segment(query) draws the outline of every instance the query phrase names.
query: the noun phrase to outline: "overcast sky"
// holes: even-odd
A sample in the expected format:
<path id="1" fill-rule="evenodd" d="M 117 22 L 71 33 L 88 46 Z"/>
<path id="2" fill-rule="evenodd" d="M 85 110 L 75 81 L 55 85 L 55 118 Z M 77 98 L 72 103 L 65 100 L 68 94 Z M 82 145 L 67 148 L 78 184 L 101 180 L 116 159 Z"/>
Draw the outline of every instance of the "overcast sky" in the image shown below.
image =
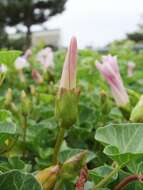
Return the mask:
<path id="1" fill-rule="evenodd" d="M 103 46 L 109 42 L 115 39 L 120 39 L 125 36 L 126 32 L 131 32 L 137 29 L 137 24 L 141 22 L 141 15 L 143 15 L 143 0 L 68 0 L 66 6 L 66 10 L 60 15 L 56 16 L 52 18 L 47 23 L 48 28 L 61 28 L 62 34 L 62 41 L 63 45 L 67 45 L 70 37 L 73 35 L 77 35 L 79 47 L 83 47 L 87 45 L 92 45 L 95 47 L 99 46 Z"/>

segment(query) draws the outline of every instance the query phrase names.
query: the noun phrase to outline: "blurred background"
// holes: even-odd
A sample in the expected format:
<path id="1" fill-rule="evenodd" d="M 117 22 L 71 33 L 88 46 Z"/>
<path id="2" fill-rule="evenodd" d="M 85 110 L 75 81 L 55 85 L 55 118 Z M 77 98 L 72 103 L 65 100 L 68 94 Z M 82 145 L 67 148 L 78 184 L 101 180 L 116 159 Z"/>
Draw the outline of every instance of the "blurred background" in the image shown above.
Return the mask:
<path id="1" fill-rule="evenodd" d="M 36 46 L 42 43 L 46 46 L 50 46 L 57 48 L 66 47 L 71 36 L 76 35 L 78 40 L 79 48 L 84 48 L 86 47 L 94 49 L 100 49 L 101 51 L 105 51 L 111 43 L 124 43 L 129 40 L 135 43 L 135 49 L 142 49 L 143 45 L 143 0 L 122 0 L 118 1 L 114 0 L 70 0 L 0 0 L 0 48 L 17 49 L 23 49 L 32 46 Z"/>

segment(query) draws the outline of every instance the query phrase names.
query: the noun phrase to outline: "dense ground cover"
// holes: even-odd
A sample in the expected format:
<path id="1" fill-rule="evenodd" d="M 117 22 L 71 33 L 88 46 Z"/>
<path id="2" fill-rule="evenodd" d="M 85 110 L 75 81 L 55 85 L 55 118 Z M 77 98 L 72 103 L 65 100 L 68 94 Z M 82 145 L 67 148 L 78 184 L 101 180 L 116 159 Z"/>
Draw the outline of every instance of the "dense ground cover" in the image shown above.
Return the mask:
<path id="1" fill-rule="evenodd" d="M 29 60 L 30 66 L 25 68 L 15 69 L 14 62 L 21 52 L 15 51 L 0 51 L 0 63 L 7 65 L 7 72 L 1 72 L 0 77 L 1 86 L 0 91 L 0 190 L 15 190 L 19 189 L 24 190 L 50 190 L 55 189 L 68 190 L 91 190 L 99 189 L 106 190 L 111 189 L 121 190 L 128 182 L 132 182 L 125 188 L 129 190 L 143 190 L 143 185 L 141 184 L 143 171 L 143 140 L 142 136 L 143 132 L 143 105 L 141 96 L 143 92 L 143 51 L 136 52 L 132 50 L 132 45 L 127 44 L 119 46 L 111 46 L 108 53 L 117 57 L 117 61 L 119 66 L 122 79 L 118 76 L 119 72 L 111 66 L 116 60 L 109 56 L 106 62 L 107 66 L 105 70 L 109 73 L 102 72 L 100 67 L 94 65 L 99 64 L 96 60 L 101 61 L 103 54 L 87 49 L 78 51 L 77 76 L 77 88 L 80 89 L 75 100 L 75 94 L 71 97 L 68 92 L 73 93 L 70 88 L 60 92 L 60 99 L 58 94 L 59 90 L 62 69 L 65 57 L 65 50 L 54 52 L 54 68 L 43 68 L 36 59 L 39 48 L 32 49 L 33 53 Z M 59 146 L 54 152 L 56 142 L 64 127 L 64 138 L 58 142 Z M 65 127 L 59 126 L 62 118 Z M 119 82 L 123 80 L 125 88 Z M 117 185 L 122 181 L 121 187 Z M 129 62 L 134 62 L 134 64 L 129 64 Z M 78 113 L 77 110 L 77 101 L 78 103 Z M 68 126 L 64 123 L 68 122 Z"/>

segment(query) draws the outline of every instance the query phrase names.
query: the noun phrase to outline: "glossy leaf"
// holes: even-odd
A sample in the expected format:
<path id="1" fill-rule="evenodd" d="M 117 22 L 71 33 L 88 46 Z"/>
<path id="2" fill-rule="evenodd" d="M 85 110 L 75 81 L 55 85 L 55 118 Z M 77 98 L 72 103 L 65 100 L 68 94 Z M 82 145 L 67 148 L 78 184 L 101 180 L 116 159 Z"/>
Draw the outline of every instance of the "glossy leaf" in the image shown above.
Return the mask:
<path id="1" fill-rule="evenodd" d="M 20 56 L 21 52 L 22 51 L 11 50 L 9 51 L 3 50 L 1 51 L 0 52 L 0 64 L 4 64 L 8 66 L 12 66 L 12 65 L 18 56 Z"/>
<path id="2" fill-rule="evenodd" d="M 4 142 L 8 137 L 15 134 L 16 132 L 16 125 L 12 122 L 0 122 L 0 144 Z"/>
<path id="3" fill-rule="evenodd" d="M 118 125 L 109 125 L 105 127 L 97 129 L 96 136 L 95 134 L 95 139 L 101 142 L 106 145 L 105 150 L 104 148 L 104 153 L 109 156 L 116 160 L 117 160 L 123 163 L 129 161 L 130 159 L 140 155 L 143 154 L 143 140 L 142 136 L 143 132 L 143 124 L 122 124 Z"/>
<path id="4" fill-rule="evenodd" d="M 41 186 L 32 174 L 23 173 L 18 170 L 14 170 L 1 174 L 0 175 L 0 189 L 3 190 L 42 190 Z"/>

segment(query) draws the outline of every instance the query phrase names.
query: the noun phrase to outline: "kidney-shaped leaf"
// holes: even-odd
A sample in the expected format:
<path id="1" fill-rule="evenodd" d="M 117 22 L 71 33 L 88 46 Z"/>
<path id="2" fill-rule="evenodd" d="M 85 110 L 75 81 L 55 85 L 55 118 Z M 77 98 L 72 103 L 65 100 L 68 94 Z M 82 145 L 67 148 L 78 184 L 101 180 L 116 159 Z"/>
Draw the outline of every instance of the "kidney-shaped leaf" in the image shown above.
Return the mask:
<path id="1" fill-rule="evenodd" d="M 0 189 L 3 190 L 42 190 L 41 186 L 32 174 L 24 173 L 23 173 L 18 170 L 14 170 L 1 174 L 0 175 Z"/>
<path id="2" fill-rule="evenodd" d="M 104 150 L 104 153 L 109 156 L 110 156 L 114 159 L 123 162 L 128 161 L 135 156 L 142 154 L 143 154 L 143 135 L 142 137 L 143 131 L 143 124 L 121 124 L 117 125 L 109 125 L 105 127 L 97 129 L 96 136 L 95 134 L 95 139 L 107 145 Z"/>

